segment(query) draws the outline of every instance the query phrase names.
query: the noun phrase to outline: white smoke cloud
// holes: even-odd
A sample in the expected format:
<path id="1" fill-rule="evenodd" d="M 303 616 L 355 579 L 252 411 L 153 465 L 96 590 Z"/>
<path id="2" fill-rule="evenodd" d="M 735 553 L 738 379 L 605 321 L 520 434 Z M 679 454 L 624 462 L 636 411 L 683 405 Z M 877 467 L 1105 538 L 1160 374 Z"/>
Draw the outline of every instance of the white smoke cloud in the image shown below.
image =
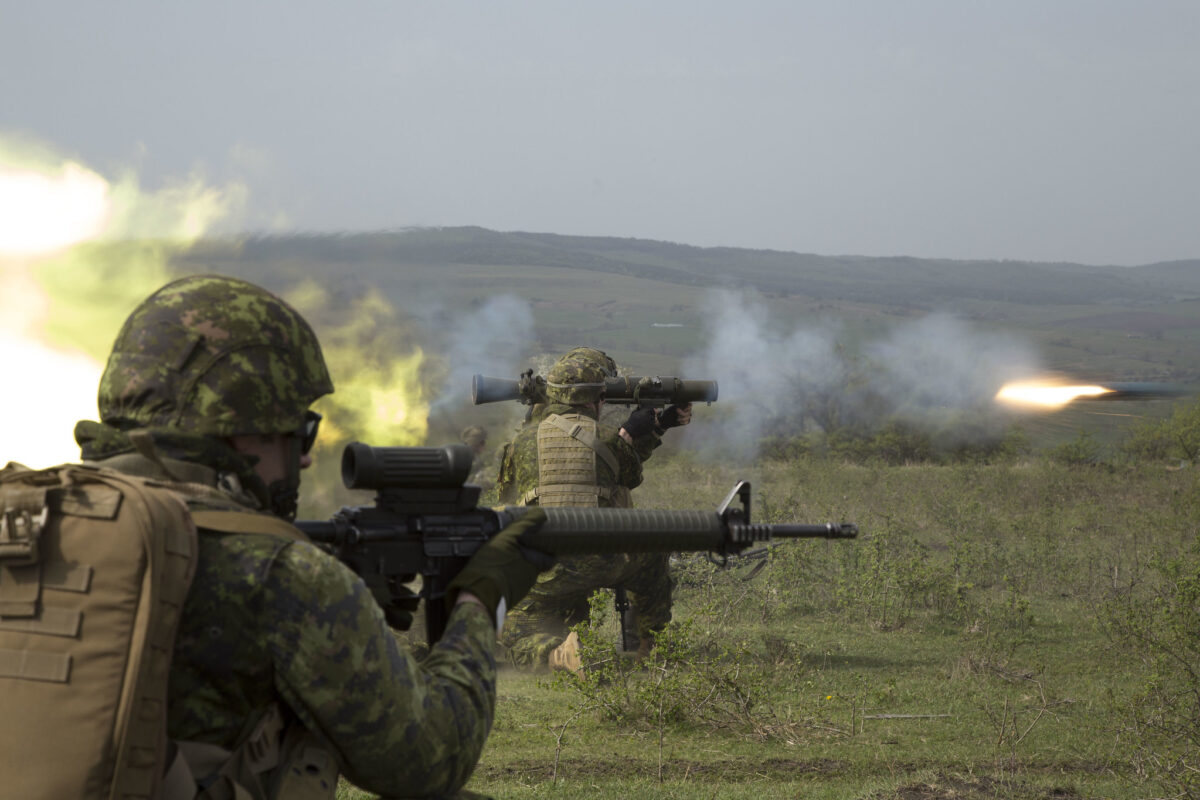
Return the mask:
<path id="1" fill-rule="evenodd" d="M 833 325 L 789 325 L 787 320 L 773 319 L 766 305 L 756 296 L 730 291 L 712 292 L 705 301 L 705 318 L 711 320 L 707 349 L 684 363 L 684 375 L 718 380 L 720 409 L 699 419 L 693 434 L 723 453 L 752 457 L 764 436 L 794 436 L 806 430 L 824 430 L 847 425 L 868 431 L 896 418 L 934 431 L 959 411 L 991 412 L 993 395 L 1006 380 L 1041 371 L 1033 347 L 1013 336 L 980 329 L 949 315 L 938 314 L 899 324 L 879 338 L 850 346 L 845 331 Z"/>
<path id="2" fill-rule="evenodd" d="M 711 321 L 708 349 L 703 353 L 684 362 L 684 376 L 717 380 L 719 389 L 719 413 L 713 415 L 714 425 L 704 424 L 705 439 L 714 435 L 720 449 L 740 453 L 751 452 L 773 421 L 798 402 L 797 393 L 804 387 L 815 393 L 840 384 L 843 366 L 837 355 L 835 334 L 823 328 L 783 330 L 772 326 L 769 311 L 759 299 L 743 293 L 721 291 L 710 293 L 705 299 L 702 316 Z"/>
<path id="3" fill-rule="evenodd" d="M 921 421 L 930 413 L 945 409 L 962 410 L 977 408 L 991 401 L 1001 386 L 1009 380 L 1039 372 L 1037 355 L 1029 344 L 1009 334 L 978 329 L 961 320 L 946 314 L 934 314 L 898 327 L 887 340 L 869 343 L 866 352 L 868 360 L 878 370 L 871 380 L 876 389 L 890 399 L 891 412 L 905 419 Z"/>
<path id="4" fill-rule="evenodd" d="M 472 376 L 478 374 L 494 377 L 515 378 L 523 368 L 534 337 L 534 315 L 527 301 L 515 295 L 500 295 L 491 297 L 474 309 L 449 316 L 438 313 L 439 323 L 426 317 L 425 326 L 434 331 L 434 325 L 448 329 L 447 334 L 436 338 L 446 343 L 440 354 L 445 364 L 445 373 L 432 404 L 434 408 L 444 408 L 469 402 Z"/>

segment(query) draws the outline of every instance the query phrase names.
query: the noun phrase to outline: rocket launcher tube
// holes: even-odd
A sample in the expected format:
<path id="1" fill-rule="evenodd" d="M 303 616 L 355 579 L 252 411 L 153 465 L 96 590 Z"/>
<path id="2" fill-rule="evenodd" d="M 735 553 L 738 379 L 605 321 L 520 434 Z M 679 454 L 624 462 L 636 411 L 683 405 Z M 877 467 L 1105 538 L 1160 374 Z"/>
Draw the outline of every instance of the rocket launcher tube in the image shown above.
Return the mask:
<path id="1" fill-rule="evenodd" d="M 679 405 L 696 402 L 712 403 L 718 399 L 718 383 L 714 380 L 691 380 L 670 376 L 627 376 L 606 379 L 604 401 L 609 404 L 651 406 Z M 488 377 L 477 373 L 472 380 L 472 401 L 476 405 L 509 400 L 515 400 L 527 405 L 546 402 L 546 384 L 544 379 L 528 371 L 518 380 Z"/>

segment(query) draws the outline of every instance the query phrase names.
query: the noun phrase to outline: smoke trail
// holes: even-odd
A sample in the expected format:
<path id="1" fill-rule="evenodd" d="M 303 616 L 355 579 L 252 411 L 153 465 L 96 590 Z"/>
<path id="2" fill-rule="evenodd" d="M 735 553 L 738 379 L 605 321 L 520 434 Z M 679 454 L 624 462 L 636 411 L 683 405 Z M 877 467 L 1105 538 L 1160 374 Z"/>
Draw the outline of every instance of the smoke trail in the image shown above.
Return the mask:
<path id="1" fill-rule="evenodd" d="M 947 409 L 964 410 L 989 406 L 1000 386 L 1014 378 L 1037 373 L 1039 360 L 1030 346 L 1010 334 L 979 330 L 961 320 L 945 314 L 933 314 L 898 327 L 888 339 L 870 343 L 866 351 L 867 358 L 878 370 L 873 376 L 873 387 L 889 399 L 891 413 L 914 422 L 928 421 L 930 415 Z"/>
<path id="2" fill-rule="evenodd" d="M 763 437 L 798 435 L 806 431 L 873 430 L 889 420 L 902 420 L 934 432 L 957 411 L 991 412 L 991 399 L 1006 379 L 1038 371 L 1037 358 L 1032 348 L 1015 337 L 979 330 L 951 316 L 939 314 L 895 326 L 887 335 L 851 347 L 846 332 L 835 327 L 789 327 L 772 317 L 760 299 L 741 293 L 718 290 L 705 299 L 704 316 L 711 321 L 706 350 L 685 362 L 683 374 L 715 378 L 720 384 L 720 406 L 689 434 L 721 452 L 747 457 L 755 455 Z"/>
<path id="3" fill-rule="evenodd" d="M 771 327 L 767 308 L 758 299 L 743 293 L 722 291 L 710 293 L 704 300 L 703 317 L 710 320 L 709 346 L 705 352 L 684 362 L 683 375 L 717 379 L 720 390 L 720 404 L 712 427 L 706 422 L 703 427 L 706 439 L 713 435 L 719 448 L 727 452 L 750 455 L 763 435 L 799 410 L 803 392 L 816 396 L 843 384 L 844 365 L 838 357 L 835 335 L 824 329 L 777 330 Z"/>
<path id="4" fill-rule="evenodd" d="M 440 314 L 442 321 L 437 327 L 448 328 L 445 335 L 437 339 L 447 343 L 438 353 L 441 365 L 440 375 L 436 376 L 433 406 L 439 409 L 461 404 L 468 399 L 472 376 L 478 374 L 499 377 L 515 377 L 524 367 L 524 358 L 534 337 L 533 313 L 528 301 L 514 295 L 502 295 L 489 298 L 473 310 L 450 316 Z"/>

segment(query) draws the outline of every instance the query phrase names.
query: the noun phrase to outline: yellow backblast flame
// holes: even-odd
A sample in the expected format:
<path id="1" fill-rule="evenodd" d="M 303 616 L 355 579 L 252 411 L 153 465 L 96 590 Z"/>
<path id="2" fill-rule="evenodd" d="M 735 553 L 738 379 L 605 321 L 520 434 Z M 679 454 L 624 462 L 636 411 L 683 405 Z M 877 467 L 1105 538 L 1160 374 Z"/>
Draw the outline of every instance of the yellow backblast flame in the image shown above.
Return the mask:
<path id="1" fill-rule="evenodd" d="M 67 247 L 98 235 L 105 227 L 112 210 L 108 183 L 102 177 L 73 162 L 66 162 L 49 171 L 6 165 L 0 151 L 0 257 L 15 258 L 40 255 Z"/>
<path id="2" fill-rule="evenodd" d="M 1112 392 L 1103 386 L 1093 385 L 1068 385 L 1047 381 L 1011 382 L 1002 387 L 995 397 L 996 401 L 1018 406 L 1049 408 L 1059 408 L 1081 397 L 1094 397 Z"/>
<path id="3" fill-rule="evenodd" d="M 103 363 L 121 324 L 135 305 L 172 277 L 167 265 L 168 256 L 189 245 L 216 219 L 241 204 L 246 192 L 240 185 L 213 190 L 194 177 L 153 192 L 143 192 L 132 174 L 111 182 L 86 167 L 36 149 L 0 140 L 0 348 L 6 373 L 5 391 L 0 393 L 0 464 L 12 459 L 36 467 L 77 460 L 80 452 L 71 435 L 74 421 L 97 417 L 96 394 Z"/>
<path id="4" fill-rule="evenodd" d="M 354 439 L 378 446 L 416 446 L 424 443 L 428 428 L 429 398 L 422 374 L 425 356 L 390 303 L 377 290 L 371 290 L 355 301 L 334 300 L 317 282 L 307 281 L 286 294 L 285 298 L 314 326 L 335 386 L 335 393 L 319 400 L 314 407 L 324 415 L 317 451 L 331 451 Z"/>

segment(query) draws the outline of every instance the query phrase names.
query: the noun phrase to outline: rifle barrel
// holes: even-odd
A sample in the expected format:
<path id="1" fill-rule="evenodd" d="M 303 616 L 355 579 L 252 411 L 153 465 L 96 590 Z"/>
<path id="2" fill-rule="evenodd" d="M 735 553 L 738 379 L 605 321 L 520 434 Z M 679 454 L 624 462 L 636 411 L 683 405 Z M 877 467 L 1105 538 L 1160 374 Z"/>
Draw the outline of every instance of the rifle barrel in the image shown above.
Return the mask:
<path id="1" fill-rule="evenodd" d="M 796 525 L 748 524 L 727 520 L 716 511 L 588 508 L 546 508 L 547 522 L 536 534 L 527 534 L 527 545 L 558 555 L 574 555 L 612 553 L 683 552 L 734 552 L 756 542 L 769 541 L 774 538 L 851 538 L 858 533 L 853 524 Z"/>
<path id="2" fill-rule="evenodd" d="M 833 539 L 856 538 L 858 534 L 858 526 L 852 523 L 835 523 L 831 522 L 823 524 L 778 524 L 770 525 L 772 538 L 829 538 Z"/>
<path id="3" fill-rule="evenodd" d="M 557 555 L 721 550 L 727 534 L 724 523 L 718 513 L 695 510 L 674 511 L 638 509 L 552 507 L 545 509 L 547 521 L 536 534 L 527 534 L 529 545 Z"/>

